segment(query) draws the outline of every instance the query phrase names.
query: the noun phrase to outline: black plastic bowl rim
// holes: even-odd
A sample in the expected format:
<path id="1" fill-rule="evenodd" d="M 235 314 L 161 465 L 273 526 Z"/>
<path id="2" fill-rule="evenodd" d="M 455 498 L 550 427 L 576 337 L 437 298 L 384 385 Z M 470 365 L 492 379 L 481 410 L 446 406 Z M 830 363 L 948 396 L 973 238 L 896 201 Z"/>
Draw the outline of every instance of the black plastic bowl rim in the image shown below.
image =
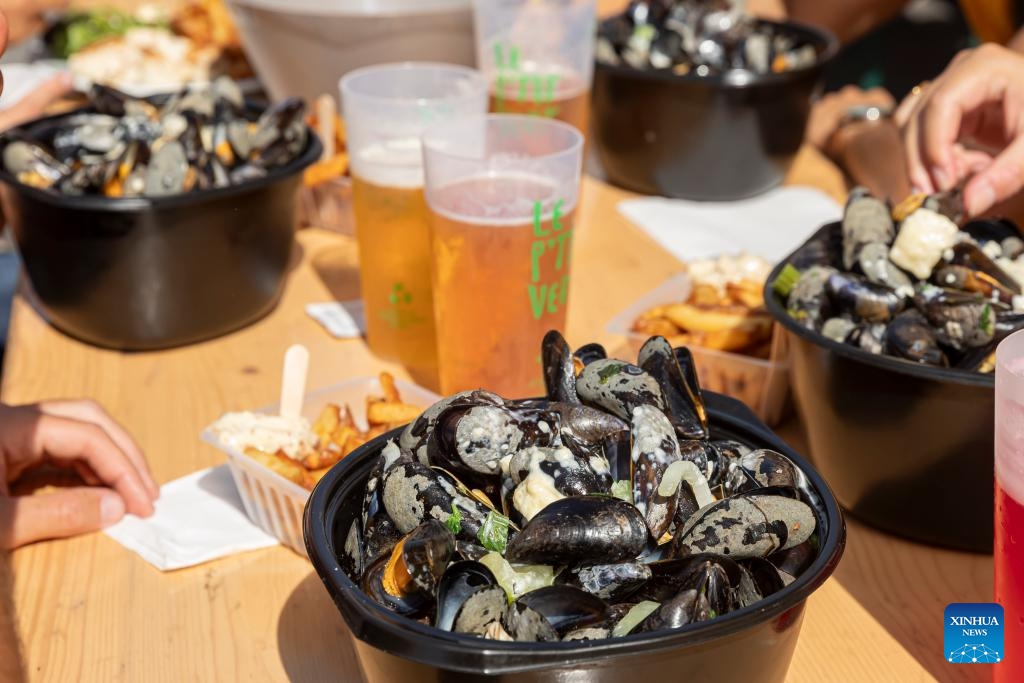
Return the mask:
<path id="1" fill-rule="evenodd" d="M 813 64 L 780 72 L 771 72 L 759 74 L 741 70 L 731 70 L 720 73 L 703 76 L 693 73 L 677 74 L 667 69 L 636 69 L 627 65 L 611 65 L 595 59 L 595 69 L 612 74 L 677 84 L 702 85 L 716 89 L 742 89 L 785 84 L 800 80 L 807 75 L 819 71 L 835 58 L 839 50 L 839 41 L 830 31 L 796 21 L 787 21 L 781 22 L 761 19 L 756 22 L 760 25 L 768 25 L 790 29 L 806 34 L 812 40 L 824 44 Z"/>
<path id="2" fill-rule="evenodd" d="M 306 124 L 307 140 L 304 150 L 286 164 L 270 169 L 265 176 L 224 187 L 201 190 L 160 197 L 108 197 L 100 195 L 68 195 L 55 190 L 32 187 L 21 182 L 0 163 L 0 180 L 17 191 L 38 201 L 69 210 L 103 211 L 113 213 L 132 213 L 170 209 L 197 204 L 205 201 L 242 195 L 272 185 L 301 171 L 319 159 L 322 153 L 322 144 L 313 130 Z M 0 133 L 0 152 L 11 142 L 21 139 L 33 139 L 32 131 L 36 128 L 79 114 L 96 112 L 93 107 L 87 106 L 74 110 L 55 115 L 41 117 Z M 256 114 L 267 109 L 247 102 L 246 109 Z"/>
<path id="3" fill-rule="evenodd" d="M 931 366 L 882 354 L 873 354 L 857 347 L 830 339 L 814 330 L 805 327 L 797 323 L 779 301 L 772 286 L 784 267 L 790 263 L 795 255 L 809 243 L 826 231 L 833 230 L 840 223 L 829 223 L 814 233 L 800 246 L 776 265 L 768 277 L 763 294 L 767 309 L 773 317 L 789 331 L 802 338 L 848 359 L 887 370 L 923 379 L 972 386 L 983 386 L 994 387 L 994 373 L 982 373 L 954 368 Z"/>
<path id="4" fill-rule="evenodd" d="M 307 551 L 322 579 L 331 576 L 340 584 L 342 597 L 332 595 L 336 603 L 343 600 L 380 640 L 391 644 L 400 656 L 429 666 L 468 673 L 499 675 L 591 662 L 616 656 L 628 656 L 695 645 L 744 631 L 754 624 L 768 621 L 801 604 L 832 575 L 845 549 L 845 521 L 837 501 L 825 481 L 804 458 L 795 452 L 735 400 L 705 392 L 712 424 L 748 440 L 766 443 L 795 462 L 821 497 L 829 527 L 816 559 L 796 580 L 773 595 L 745 608 L 728 613 L 708 622 L 694 623 L 681 628 L 591 641 L 536 643 L 484 640 L 478 637 L 444 631 L 391 612 L 371 599 L 342 570 L 330 547 L 332 530 L 324 529 L 325 542 L 320 546 L 313 541 L 312 527 L 325 524 L 329 508 L 339 505 L 335 492 L 364 461 L 375 455 L 386 441 L 398 438 L 404 427 L 397 428 L 363 445 L 330 470 L 315 487 L 307 503 L 303 517 L 303 530 Z M 488 663 L 488 657 L 503 654 L 518 655 L 531 653 L 529 663 Z M 715 410 L 709 405 L 712 401 L 736 406 L 749 417 L 742 418 Z M 437 652 L 436 659 L 411 655 L 403 643 L 419 641 L 416 653 Z M 438 643 L 438 650 L 422 647 L 423 641 Z M 350 615 L 342 610 L 347 622 Z"/>

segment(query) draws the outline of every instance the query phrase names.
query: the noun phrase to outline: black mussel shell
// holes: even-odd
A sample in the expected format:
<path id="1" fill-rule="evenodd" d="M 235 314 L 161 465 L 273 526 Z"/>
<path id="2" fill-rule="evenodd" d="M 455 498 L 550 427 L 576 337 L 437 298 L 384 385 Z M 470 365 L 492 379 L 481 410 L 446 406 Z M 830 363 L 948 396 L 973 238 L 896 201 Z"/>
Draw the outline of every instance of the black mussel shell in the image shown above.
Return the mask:
<path id="1" fill-rule="evenodd" d="M 887 354 L 922 364 L 944 367 L 949 365 L 948 358 L 939 345 L 936 334 L 920 312 L 915 309 L 900 314 L 889 324 L 883 337 L 884 349 Z"/>
<path id="2" fill-rule="evenodd" d="M 598 360 L 607 359 L 607 352 L 601 344 L 595 343 L 590 343 L 578 348 L 574 353 L 574 358 L 580 362 L 584 366 L 588 365 L 592 362 Z"/>
<path id="3" fill-rule="evenodd" d="M 437 591 L 437 609 L 434 625 L 441 629 L 451 631 L 461 610 L 470 597 L 488 588 L 497 587 L 502 590 L 500 608 L 489 621 L 498 621 L 507 603 L 504 591 L 497 586 L 497 582 L 491 571 L 484 565 L 474 561 L 460 561 L 452 564 L 445 570 L 439 581 Z M 485 608 L 473 614 L 485 617 Z M 473 611 L 478 607 L 484 608 L 485 604 L 473 605 Z M 485 627 L 487 622 L 480 625 Z M 471 615 L 467 613 L 467 618 Z"/>
<path id="4" fill-rule="evenodd" d="M 835 309 L 841 312 L 852 316 L 856 319 L 871 322 L 888 322 L 905 306 L 905 299 L 886 286 L 873 283 L 860 276 L 849 273 L 832 273 L 825 282 L 825 293 Z"/>
<path id="5" fill-rule="evenodd" d="M 576 380 L 572 350 L 562 335 L 556 330 L 550 330 L 545 336 L 542 342 L 542 360 L 546 390 L 548 399 L 554 401 L 573 403 L 578 401 L 576 390 Z"/>
<path id="6" fill-rule="evenodd" d="M 684 557 L 697 553 L 713 553 L 727 555 L 735 559 L 750 557 L 765 557 L 778 550 L 795 546 L 807 540 L 815 530 L 816 522 L 813 510 L 800 500 L 779 495 L 759 495 L 751 494 L 726 498 L 704 508 L 689 521 L 686 526 L 673 540 L 671 553 L 672 557 Z"/>
<path id="7" fill-rule="evenodd" d="M 726 600 L 729 588 L 738 585 L 741 577 L 741 570 L 737 562 L 729 557 L 712 553 L 701 553 L 684 558 L 659 561 L 649 565 L 652 574 L 651 579 L 631 597 L 635 600 L 650 600 L 658 602 L 665 602 L 684 590 L 693 589 L 706 593 L 709 597 L 714 595 L 716 601 Z"/>
<path id="8" fill-rule="evenodd" d="M 631 633 L 640 633 L 668 629 L 679 628 L 693 622 L 706 621 L 714 617 L 712 610 L 705 596 L 692 589 L 682 592 L 670 600 L 664 603 L 636 627 Z"/>
<path id="9" fill-rule="evenodd" d="M 431 519 L 445 523 L 453 513 L 453 506 L 458 508 L 461 519 L 457 539 L 475 543 L 481 526 L 491 510 L 478 500 L 460 492 L 456 481 L 444 473 L 416 462 L 398 462 L 385 472 L 383 482 L 383 501 L 386 511 L 399 530 L 407 533 L 426 520 Z"/>
<path id="10" fill-rule="evenodd" d="M 482 390 L 473 390 L 458 393 L 440 400 L 428 408 L 415 420 L 408 425 L 399 438 L 399 445 L 402 452 L 416 458 L 424 465 L 430 464 L 425 449 L 426 442 L 428 437 L 435 427 L 439 415 L 452 405 L 503 405 L 503 400 L 495 394 Z"/>
<path id="11" fill-rule="evenodd" d="M 638 365 L 658 383 L 665 403 L 666 413 L 680 439 L 705 439 L 708 434 L 707 416 L 700 387 L 692 357 L 688 349 L 674 350 L 664 337 L 656 336 L 647 340 L 638 354 Z"/>
<path id="12" fill-rule="evenodd" d="M 586 405 L 606 410 L 624 420 L 632 420 L 632 410 L 639 405 L 653 405 L 664 412 L 665 406 L 664 399 L 657 381 L 637 366 L 621 361 L 609 359 L 601 359 L 592 362 L 584 367 L 577 379 L 577 394 Z"/>
<path id="13" fill-rule="evenodd" d="M 613 563 L 636 557 L 644 549 L 647 538 L 647 528 L 641 513 L 632 505 L 619 499 L 601 495 L 565 497 L 548 505 L 529 521 L 507 546 L 506 558 L 511 562 L 563 565 L 593 563 Z"/>
<path id="14" fill-rule="evenodd" d="M 602 624 L 607 620 L 608 605 L 598 597 L 572 586 L 564 585 L 554 585 L 540 588 L 529 592 L 520 597 L 514 604 L 526 607 L 541 615 L 555 630 L 560 637 L 571 630 L 592 625 Z"/>

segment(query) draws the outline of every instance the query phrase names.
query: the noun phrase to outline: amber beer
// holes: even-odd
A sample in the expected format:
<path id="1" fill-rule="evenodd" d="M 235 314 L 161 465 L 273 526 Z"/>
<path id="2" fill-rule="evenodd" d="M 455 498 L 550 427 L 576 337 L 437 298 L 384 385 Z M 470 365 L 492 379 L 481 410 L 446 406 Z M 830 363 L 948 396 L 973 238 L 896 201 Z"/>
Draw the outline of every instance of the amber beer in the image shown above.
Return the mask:
<path id="1" fill-rule="evenodd" d="M 423 192 L 422 169 L 414 163 L 410 166 L 390 165 L 380 160 L 396 160 L 394 148 L 378 154 L 371 148 L 365 150 L 358 166 L 362 173 L 353 173 L 353 200 L 360 259 L 360 276 L 365 312 L 368 343 L 375 354 L 386 359 L 401 362 L 418 381 L 433 385 L 437 364 L 430 268 L 430 237 L 427 208 Z M 419 154 L 418 142 L 410 141 L 411 153 Z"/>
<path id="2" fill-rule="evenodd" d="M 540 342 L 548 329 L 565 329 L 574 215 L 575 206 L 567 206 L 557 195 L 556 185 L 541 177 L 522 174 L 467 178 L 437 189 L 432 204 L 435 310 L 437 321 L 441 392 L 445 395 L 481 386 L 507 397 L 540 396 L 544 390 L 540 359 Z"/>
<path id="3" fill-rule="evenodd" d="M 491 80 L 489 110 L 498 113 L 526 114 L 556 119 L 572 125 L 585 134 L 589 124 L 589 90 L 581 79 L 573 75 L 555 72 L 544 73 L 536 72 L 500 72 Z"/>

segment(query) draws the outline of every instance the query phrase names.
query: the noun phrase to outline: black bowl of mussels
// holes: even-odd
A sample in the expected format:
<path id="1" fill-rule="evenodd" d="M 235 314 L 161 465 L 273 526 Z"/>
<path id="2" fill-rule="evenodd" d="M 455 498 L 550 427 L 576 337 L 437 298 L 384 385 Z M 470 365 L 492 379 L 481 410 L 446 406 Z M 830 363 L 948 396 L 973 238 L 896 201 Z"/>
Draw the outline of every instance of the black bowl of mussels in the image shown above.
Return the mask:
<path id="1" fill-rule="evenodd" d="M 816 28 L 793 23 L 757 20 L 743 14 L 741 3 L 683 0 L 637 0 L 623 13 L 603 20 L 599 26 L 593 87 L 593 139 L 608 181 L 641 193 L 699 200 L 733 200 L 763 193 L 781 182 L 802 142 L 812 100 L 820 90 L 823 68 L 838 50 L 834 37 Z"/>
<path id="2" fill-rule="evenodd" d="M 798 638 L 806 598 L 833 573 L 845 546 L 845 528 L 839 508 L 823 479 L 736 400 L 700 391 L 691 353 L 655 336 L 644 345 L 636 365 L 607 358 L 593 343 L 574 353 L 556 331 L 544 338 L 545 398 L 508 400 L 481 389 L 444 398 L 407 426 L 378 437 L 345 458 L 318 482 L 304 512 L 304 534 L 309 557 L 351 630 L 367 682 L 484 680 L 517 682 L 675 680 L 683 672 L 694 680 L 783 682 Z"/>
<path id="3" fill-rule="evenodd" d="M 158 349 L 191 343 L 233 331 L 263 316 L 274 307 L 282 288 L 292 251 L 297 193 L 302 170 L 320 157 L 321 145 L 303 121 L 304 103 L 290 99 L 265 109 L 245 102 L 236 84 L 224 78 L 169 95 L 141 100 L 102 86 L 92 87 L 87 108 L 37 120 L 0 134 L 0 195 L 39 308 L 55 327 L 90 344 L 124 350 Z"/>
<path id="4" fill-rule="evenodd" d="M 1001 340 L 1024 325 L 1020 277 L 1024 277 L 1024 237 L 1016 225 L 1006 220 L 987 219 L 964 222 L 957 193 L 913 196 L 893 208 L 857 188 L 851 193 L 842 222 L 826 225 L 776 267 L 764 292 L 768 309 L 790 335 L 792 384 L 815 464 L 827 478 L 846 510 L 874 526 L 923 542 L 977 552 L 992 551 L 993 493 L 994 350 Z"/>

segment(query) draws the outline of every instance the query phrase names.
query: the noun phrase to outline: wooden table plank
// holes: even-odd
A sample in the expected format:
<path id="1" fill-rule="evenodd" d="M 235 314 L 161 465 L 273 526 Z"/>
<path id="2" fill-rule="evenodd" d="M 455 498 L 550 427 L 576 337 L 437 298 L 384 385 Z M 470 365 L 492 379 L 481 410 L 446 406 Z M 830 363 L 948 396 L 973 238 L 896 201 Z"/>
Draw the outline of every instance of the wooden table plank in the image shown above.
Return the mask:
<path id="1" fill-rule="evenodd" d="M 259 551 L 163 575 L 100 533 L 71 540 L 37 544 L 14 553 L 15 600 L 31 680 L 140 680 L 227 679 L 358 680 L 357 666 L 346 627 L 307 562 L 281 547 Z M 124 354 L 92 348 L 65 337 L 47 325 L 21 295 L 15 301 L 2 392 L 3 401 L 24 402 L 59 396 L 90 396 L 100 401 L 139 438 L 161 482 L 222 462 L 220 454 L 196 440 L 200 429 L 225 410 L 257 407 L 275 400 L 281 353 L 291 343 L 302 342 L 311 349 L 311 388 L 386 369 L 405 377 L 403 369 L 373 359 L 362 342 L 333 340 L 302 311 L 305 303 L 357 297 L 356 250 L 352 241 L 312 229 L 300 234 L 298 255 L 279 307 L 265 319 L 247 329 L 207 343 L 158 353 Z M 941 666 L 941 610 L 948 601 L 984 599 L 990 592 L 990 558 L 938 551 L 889 537 L 851 522 L 848 553 L 836 577 L 811 598 L 790 678 L 794 681 L 929 680 L 980 672 L 982 668 Z M 619 341 L 603 328 L 613 314 L 676 271 L 679 264 L 615 211 L 616 203 L 630 194 L 589 179 L 585 184 L 575 252 L 568 335 L 573 344 L 595 339 L 613 348 Z M 814 152 L 803 151 L 789 179 L 823 187 L 839 199 L 843 194 L 842 178 Z M 785 436 L 799 444 L 803 436 L 791 426 Z"/>

